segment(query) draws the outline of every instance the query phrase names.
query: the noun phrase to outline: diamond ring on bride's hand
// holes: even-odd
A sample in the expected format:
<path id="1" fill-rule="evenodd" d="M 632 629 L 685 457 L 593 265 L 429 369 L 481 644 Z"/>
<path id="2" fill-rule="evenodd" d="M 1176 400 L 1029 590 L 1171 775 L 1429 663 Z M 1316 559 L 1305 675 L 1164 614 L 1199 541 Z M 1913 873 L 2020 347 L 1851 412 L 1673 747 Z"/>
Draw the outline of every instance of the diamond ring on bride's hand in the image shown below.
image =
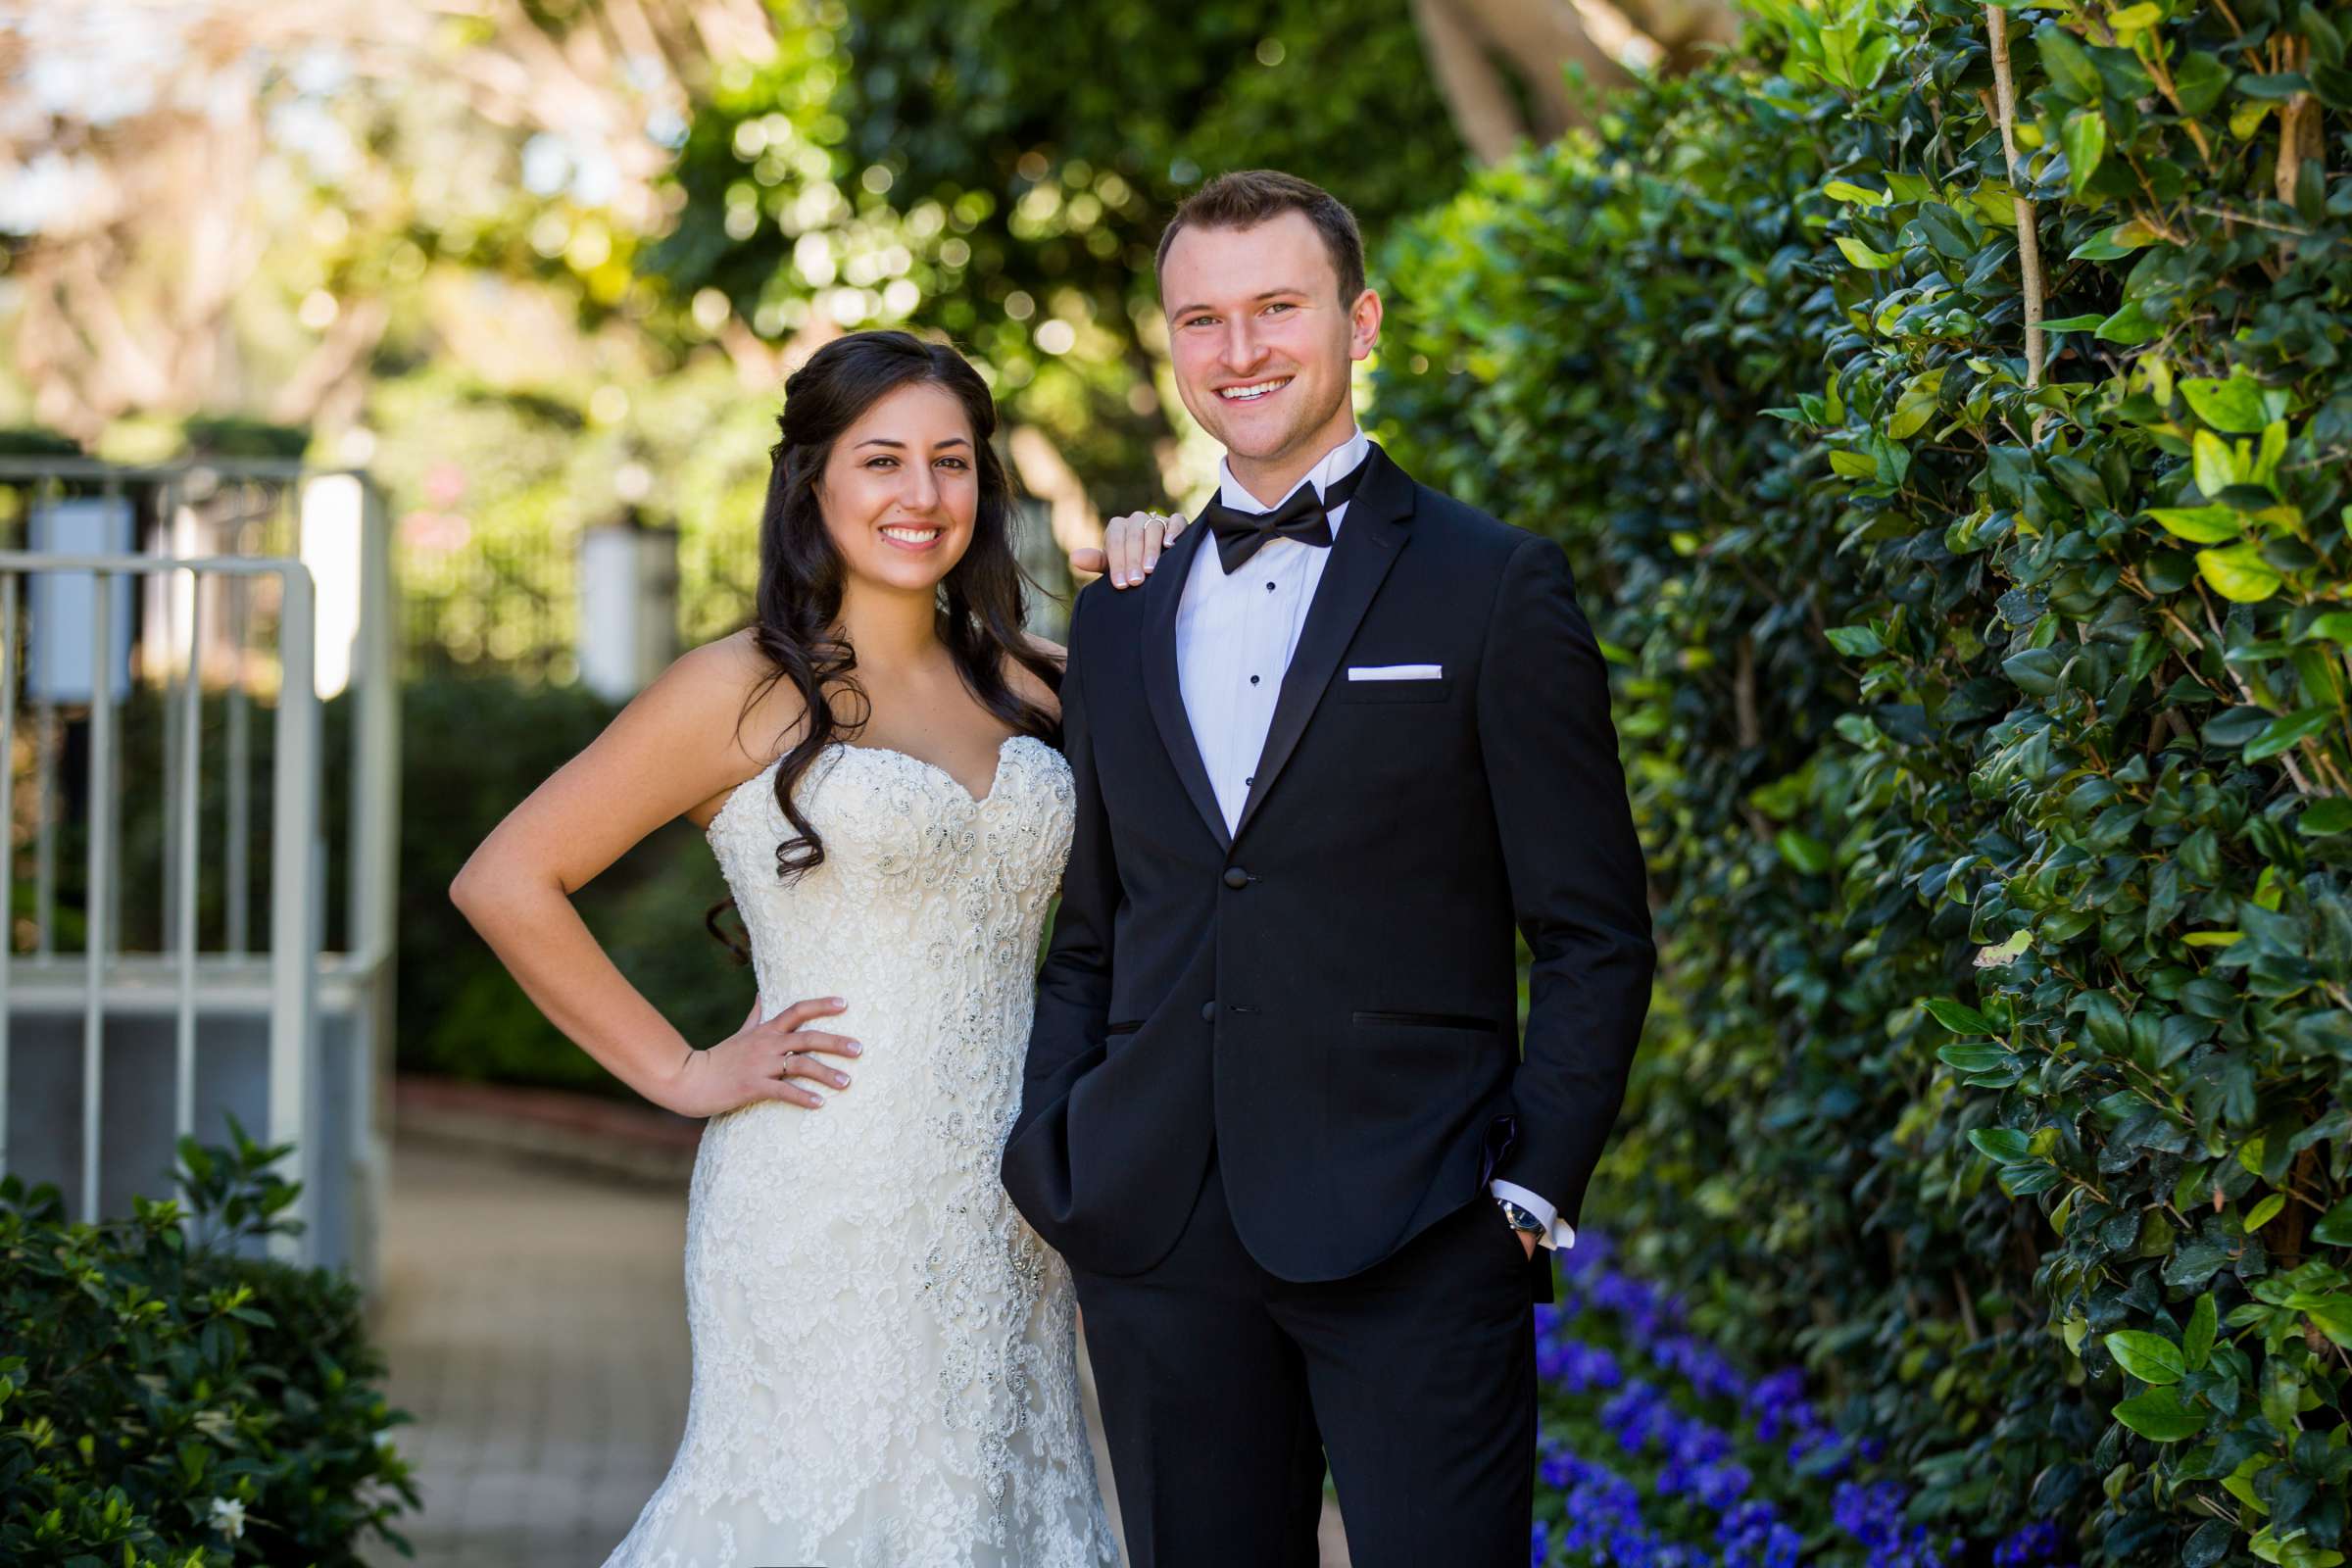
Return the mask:
<path id="1" fill-rule="evenodd" d="M 1115 589 L 1140 585 L 1155 566 L 1164 548 L 1187 524 L 1180 515 L 1148 509 L 1110 518 L 1105 524 L 1102 548 L 1073 551 L 1071 558 L 1073 570 L 1102 572 L 1109 577 Z"/>

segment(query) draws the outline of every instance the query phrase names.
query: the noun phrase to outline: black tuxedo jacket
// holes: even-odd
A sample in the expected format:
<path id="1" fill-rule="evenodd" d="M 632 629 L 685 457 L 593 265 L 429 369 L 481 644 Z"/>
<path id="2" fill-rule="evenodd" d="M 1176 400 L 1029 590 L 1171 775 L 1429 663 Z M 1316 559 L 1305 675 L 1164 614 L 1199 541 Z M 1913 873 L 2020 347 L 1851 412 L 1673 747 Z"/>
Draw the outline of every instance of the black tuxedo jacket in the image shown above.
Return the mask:
<path id="1" fill-rule="evenodd" d="M 1560 547 L 1416 483 L 1375 444 L 1309 607 L 1237 830 L 1228 834 L 1182 706 L 1174 632 L 1179 595 L 1208 527 L 1187 528 L 1141 590 L 1092 584 L 1075 600 L 1063 699 L 1064 741 L 1077 791 L 1075 838 L 1038 993 L 1020 1108 L 1001 1161 L 1005 1189 L 1038 1234 L 1073 1263 L 1105 1276 L 1143 1274 L 1170 1250 L 1193 1207 L 1214 1141 L 1238 1235 L 1267 1272 L 1297 1283 L 1346 1278 L 1378 1263 L 1499 1176 L 1544 1196 L 1572 1224 L 1620 1103 L 1655 969 L 1642 857 L 1630 816 L 1600 657 Z M 1442 664 L 1440 679 L 1349 682 L 1346 665 Z M 1523 1057 L 1514 925 L 1533 955 Z M 1537 1251 L 1530 1286 L 1548 1300 L 1548 1255 Z"/>

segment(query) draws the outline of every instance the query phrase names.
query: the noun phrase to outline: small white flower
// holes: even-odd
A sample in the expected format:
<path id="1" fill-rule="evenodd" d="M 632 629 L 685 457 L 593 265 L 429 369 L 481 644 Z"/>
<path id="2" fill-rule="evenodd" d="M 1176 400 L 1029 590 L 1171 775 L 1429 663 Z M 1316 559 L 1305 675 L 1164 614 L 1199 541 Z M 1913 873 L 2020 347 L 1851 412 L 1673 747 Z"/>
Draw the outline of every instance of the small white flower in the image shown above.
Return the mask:
<path id="1" fill-rule="evenodd" d="M 245 1523 L 245 1506 L 242 1500 L 216 1496 L 211 1503 L 212 1526 L 231 1540 L 240 1539 Z"/>

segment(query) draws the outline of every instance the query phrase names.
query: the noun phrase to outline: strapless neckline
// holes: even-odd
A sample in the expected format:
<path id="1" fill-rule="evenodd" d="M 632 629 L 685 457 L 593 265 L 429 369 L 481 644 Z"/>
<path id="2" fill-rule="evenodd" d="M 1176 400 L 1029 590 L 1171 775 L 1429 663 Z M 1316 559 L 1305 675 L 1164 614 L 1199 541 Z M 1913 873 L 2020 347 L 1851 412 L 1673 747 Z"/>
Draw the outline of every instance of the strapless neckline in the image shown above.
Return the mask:
<path id="1" fill-rule="evenodd" d="M 982 809 L 998 799 L 1007 758 L 1015 742 L 1026 741 L 1051 750 L 1047 743 L 1022 731 L 1001 740 L 987 794 L 975 797 L 954 775 L 940 765 L 894 748 L 858 745 L 838 740 L 827 743 L 825 750 L 858 753 L 897 761 L 948 785 L 971 809 Z M 783 760 L 779 756 L 731 791 L 703 830 L 707 841 L 712 839 L 730 810 L 751 786 L 768 778 Z"/>

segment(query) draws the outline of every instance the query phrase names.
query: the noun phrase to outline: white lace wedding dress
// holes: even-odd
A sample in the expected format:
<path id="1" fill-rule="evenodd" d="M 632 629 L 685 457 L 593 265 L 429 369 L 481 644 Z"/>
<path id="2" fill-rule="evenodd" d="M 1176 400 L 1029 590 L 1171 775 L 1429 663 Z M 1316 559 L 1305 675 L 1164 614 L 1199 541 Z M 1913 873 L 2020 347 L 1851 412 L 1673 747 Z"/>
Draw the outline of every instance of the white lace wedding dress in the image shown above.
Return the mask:
<path id="1" fill-rule="evenodd" d="M 774 763 L 730 794 L 706 831 L 749 931 L 763 1017 L 802 998 L 842 996 L 848 1010 L 811 1025 L 861 1041 L 861 1056 L 830 1059 L 853 1079 L 817 1109 L 761 1102 L 708 1122 L 691 1181 L 684 1264 L 694 1363 L 686 1430 L 671 1468 L 606 1568 L 1114 1568 L 1118 1560 L 1094 1472 L 1075 1368 L 1074 1299 L 1066 1268 L 1012 1208 L 998 1180 L 999 1154 L 1018 1103 L 1042 924 L 1069 850 L 1075 798 L 1066 760 L 1034 736 L 1005 740 L 988 795 L 976 801 L 945 770 L 900 752 L 837 744 L 818 754 L 795 795 L 825 845 L 826 860 L 795 884 L 778 882 L 773 849 L 792 833 L 773 798 Z"/>

